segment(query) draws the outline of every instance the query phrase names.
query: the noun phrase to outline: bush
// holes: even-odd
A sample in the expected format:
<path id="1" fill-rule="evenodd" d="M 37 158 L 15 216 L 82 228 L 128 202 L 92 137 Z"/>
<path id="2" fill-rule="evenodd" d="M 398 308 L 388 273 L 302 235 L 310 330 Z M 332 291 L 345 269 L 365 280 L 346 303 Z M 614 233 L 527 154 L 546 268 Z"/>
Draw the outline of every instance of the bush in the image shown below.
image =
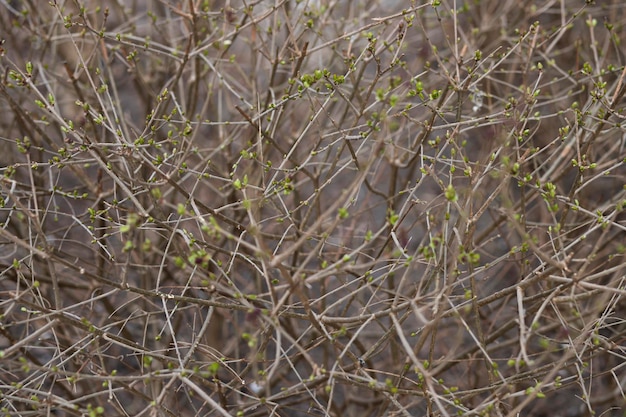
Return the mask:
<path id="1" fill-rule="evenodd" d="M 89 1 L 3 1 L 0 8 L 2 30 L 0 109 L 1 162 L 0 237 L 1 282 L 0 407 L 4 415 L 323 416 L 415 416 L 426 415 L 543 416 L 623 415 L 626 383 L 625 161 L 624 98 L 626 79 L 622 41 L 624 14 L 621 1 L 409 1 L 105 2 Z"/>

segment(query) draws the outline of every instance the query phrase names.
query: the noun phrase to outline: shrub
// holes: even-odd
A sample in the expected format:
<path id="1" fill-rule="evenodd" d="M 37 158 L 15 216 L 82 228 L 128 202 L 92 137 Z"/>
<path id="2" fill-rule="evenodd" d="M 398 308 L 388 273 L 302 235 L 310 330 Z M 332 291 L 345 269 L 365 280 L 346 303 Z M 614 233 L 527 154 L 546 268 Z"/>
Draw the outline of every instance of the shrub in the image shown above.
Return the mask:
<path id="1" fill-rule="evenodd" d="M 621 40 L 624 9 L 619 1 L 450 1 L 410 2 L 290 1 L 102 2 L 90 1 L 4 1 L 0 7 L 2 31 L 0 102 L 1 162 L 0 237 L 1 287 L 0 408 L 5 415 L 413 416 L 422 415 L 621 415 L 625 399 L 625 169 L 624 94 L 626 87 Z"/>

